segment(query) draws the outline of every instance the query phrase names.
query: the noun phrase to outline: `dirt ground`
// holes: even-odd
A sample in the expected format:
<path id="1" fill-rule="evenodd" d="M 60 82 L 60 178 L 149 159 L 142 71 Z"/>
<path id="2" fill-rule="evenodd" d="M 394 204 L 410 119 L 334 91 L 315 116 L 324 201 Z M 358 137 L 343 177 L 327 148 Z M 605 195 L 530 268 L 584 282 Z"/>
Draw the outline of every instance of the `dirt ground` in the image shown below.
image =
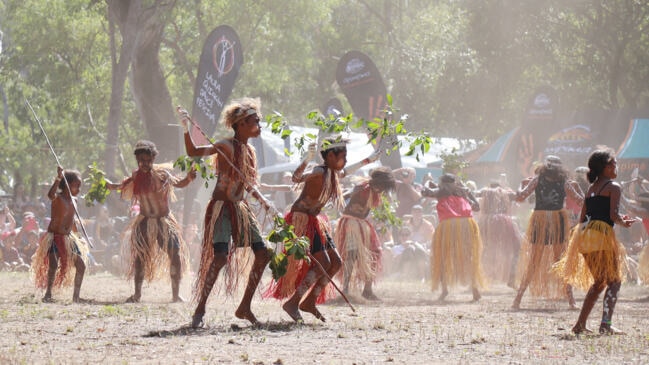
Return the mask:
<path id="1" fill-rule="evenodd" d="M 275 300 L 262 300 L 258 295 L 253 302 L 253 310 L 264 325 L 255 328 L 233 316 L 239 298 L 227 299 L 213 293 L 208 306 L 205 329 L 193 330 L 187 327 L 193 310 L 192 303 L 170 303 L 170 286 L 163 282 L 145 285 L 142 302 L 138 304 L 123 304 L 132 291 L 132 283 L 106 273 L 87 275 L 82 288 L 82 297 L 93 301 L 88 304 L 71 304 L 71 288 L 54 293 L 55 303 L 40 303 L 42 293 L 34 289 L 27 273 L 0 272 L 0 363 L 132 363 L 136 364 L 217 363 L 254 364 L 328 364 L 541 363 L 546 364 L 649 363 L 649 288 L 632 284 L 623 285 L 614 317 L 614 325 L 626 331 L 625 336 L 573 336 L 570 330 L 578 315 L 563 302 L 536 300 L 525 295 L 520 312 L 509 309 L 515 292 L 504 285 L 493 285 L 478 303 L 471 302 L 471 293 L 464 288 L 455 288 L 444 303 L 436 301 L 438 294 L 430 291 L 426 283 L 411 281 L 385 280 L 377 285 L 376 293 L 384 299 L 381 303 L 365 302 L 357 295 L 351 295 L 355 313 L 341 300 L 320 307 L 328 322 L 324 323 L 305 313 L 305 324 L 294 324 Z M 602 309 L 600 300 L 589 320 L 590 327 L 597 329 Z M 181 295 L 189 298 L 191 278 L 184 279 Z M 579 302 L 585 293 L 577 292 Z"/>

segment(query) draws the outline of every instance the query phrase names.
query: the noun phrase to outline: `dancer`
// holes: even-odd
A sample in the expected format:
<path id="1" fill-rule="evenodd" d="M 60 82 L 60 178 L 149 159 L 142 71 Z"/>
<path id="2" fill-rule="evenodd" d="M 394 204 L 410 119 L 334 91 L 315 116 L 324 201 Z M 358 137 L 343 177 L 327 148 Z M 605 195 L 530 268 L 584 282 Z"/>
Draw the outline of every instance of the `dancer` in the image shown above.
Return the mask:
<path id="1" fill-rule="evenodd" d="M 517 194 L 510 189 L 503 188 L 498 181 L 492 181 L 489 186 L 482 189 L 475 194 L 481 199 L 481 208 L 478 222 L 484 247 L 483 263 L 487 265 L 485 269 L 490 277 L 507 283 L 510 287 L 515 288 L 516 267 L 519 255 L 521 236 L 518 225 L 513 219 L 511 210 L 513 201 Z"/>
<path id="2" fill-rule="evenodd" d="M 649 234 L 649 192 L 645 191 L 642 185 L 642 178 L 638 178 L 631 181 L 639 183 L 641 191 L 637 195 L 636 199 L 631 199 L 626 196 L 623 191 L 620 198 L 620 203 L 628 213 L 635 215 L 641 222 L 646 233 Z M 641 248 L 638 259 L 638 266 L 637 270 L 639 279 L 644 283 L 649 283 L 649 245 L 646 245 Z M 621 183 L 622 189 L 624 189 L 625 182 Z"/>
<path id="3" fill-rule="evenodd" d="M 251 138 L 258 137 L 261 132 L 260 122 L 261 118 L 259 99 L 244 98 L 232 102 L 223 109 L 220 123 L 234 131 L 234 136 L 219 141 L 210 145 L 196 146 L 188 132 L 190 119 L 186 111 L 179 109 L 184 130 L 184 140 L 188 156 L 206 156 L 216 154 L 217 181 L 205 213 L 201 259 L 194 288 L 194 299 L 198 302 L 192 318 L 191 327 L 197 328 L 202 326 L 207 301 L 221 269 L 227 264 L 225 273 L 227 294 L 232 295 L 238 281 L 239 276 L 243 275 L 244 263 L 240 261 L 242 255 L 236 255 L 237 248 L 251 248 L 254 254 L 254 258 L 243 297 L 234 315 L 257 325 L 258 321 L 251 309 L 251 301 L 265 269 L 270 260 L 270 253 L 260 233 L 259 225 L 244 196 L 246 192 L 251 193 L 268 210 L 271 206 L 256 188 L 257 182 L 256 156 L 254 147 L 247 142 Z M 230 239 L 234 240 L 231 247 Z"/>
<path id="4" fill-rule="evenodd" d="M 569 307 L 577 309 L 570 284 L 566 285 L 550 272 L 552 265 L 560 259 L 568 241 L 569 222 L 568 211 L 564 208 L 565 198 L 567 194 L 579 204 L 583 204 L 583 196 L 568 179 L 567 171 L 563 167 L 561 161 L 558 157 L 550 155 L 546 157 L 544 164 L 537 169 L 537 173 L 517 194 L 516 201 L 521 202 L 535 192 L 535 205 L 533 214 L 530 218 L 523 248 L 519 256 L 518 271 L 523 272 L 517 294 L 512 305 L 512 309 L 520 309 L 520 301 L 529 285 L 533 296 L 549 298 L 558 298 L 562 296 L 562 292 L 568 297 Z"/>
<path id="5" fill-rule="evenodd" d="M 480 208 L 478 203 L 468 189 L 456 182 L 455 175 L 447 173 L 440 177 L 439 187 L 425 187 L 421 194 L 425 197 L 432 197 L 437 199 L 437 209 L 439 222 L 432 239 L 430 258 L 432 291 L 435 291 L 441 285 L 440 301 L 444 300 L 448 294 L 448 287 L 459 284 L 471 286 L 474 301 L 481 299 L 480 288 L 484 287 L 485 280 L 481 265 L 482 245 L 478 226 L 472 216 L 472 211 L 478 211 Z"/>
<path id="6" fill-rule="evenodd" d="M 554 270 L 567 282 L 584 289 L 588 289 L 578 320 L 572 330 L 576 334 L 592 332 L 587 326 L 587 319 L 601 292 L 605 289 L 602 320 L 599 329 L 599 334 L 623 334 L 623 332 L 612 326 L 612 317 L 623 277 L 625 265 L 625 250 L 622 244 L 617 240 L 613 227 L 616 223 L 628 228 L 636 220 L 620 214 L 619 209 L 621 193 L 620 185 L 613 181 L 617 176 L 617 162 L 611 149 L 595 150 L 588 159 L 588 180 L 591 184 L 587 192 L 579 220 L 582 224 L 573 228 L 568 249 L 563 257 L 555 266 Z"/>
<path id="7" fill-rule="evenodd" d="M 180 179 L 170 173 L 171 166 L 153 164 L 158 151 L 154 143 L 146 140 L 140 140 L 135 144 L 134 153 L 139 167 L 133 171 L 132 176 L 125 179 L 120 184 L 107 181 L 106 187 L 110 190 L 121 190 L 121 197 L 139 206 L 139 212 L 130 223 L 130 238 L 122 248 L 122 257 L 129 257 L 129 269 L 126 278 L 134 278 L 134 294 L 127 299 L 126 303 L 137 303 L 141 301 L 142 284 L 145 279 L 149 282 L 160 277 L 168 266 L 171 280 L 173 302 L 183 302 L 178 292 L 182 275 L 188 268 L 188 248 L 182 237 L 182 229 L 169 209 L 170 200 L 175 200 L 174 187 L 181 188 L 186 186 L 196 177 L 196 171 L 190 170 L 184 179 Z"/>
<path id="8" fill-rule="evenodd" d="M 365 285 L 361 296 L 369 300 L 379 300 L 372 290 L 372 285 L 381 269 L 381 243 L 374 227 L 367 219 L 371 209 L 379 206 L 383 195 L 395 189 L 395 179 L 389 168 L 380 167 L 370 171 L 370 178 L 366 179 L 355 186 L 344 209 L 342 216 L 337 223 L 334 241 L 339 243 L 344 266 L 343 271 L 343 293 L 348 294 L 350 283 L 361 283 Z"/>
<path id="9" fill-rule="evenodd" d="M 51 201 L 51 219 L 46 233 L 41 237 L 38 248 L 32 259 L 32 274 L 37 287 L 46 289 L 42 302 L 52 302 L 52 287 L 70 286 L 74 276 L 73 302 L 77 303 L 82 301 L 80 297 L 80 288 L 84 277 L 89 250 L 86 242 L 76 236 L 77 229 L 74 222 L 75 212 L 75 206 L 73 200 L 78 195 L 82 181 L 80 172 L 72 170 L 64 170 L 59 166 L 57 170 L 57 176 L 48 193 L 48 197 Z"/>
<path id="10" fill-rule="evenodd" d="M 329 225 L 325 215 L 320 212 L 326 204 L 331 203 L 338 209 L 342 209 L 343 199 L 339 179 L 352 173 L 362 166 L 378 160 L 379 153 L 375 152 L 369 157 L 346 168 L 347 157 L 346 140 L 338 136 L 325 139 L 322 144 L 321 153 L 324 163 L 313 168 L 310 172 L 304 173 L 308 162 L 314 159 L 316 146 L 310 145 L 306 157 L 294 172 L 292 179 L 294 183 L 304 184 L 300 195 L 292 205 L 289 213 L 286 217 L 286 222 L 294 226 L 296 235 L 309 237 L 311 260 L 316 261 L 308 265 L 302 260 L 289 260 L 288 272 L 266 290 L 265 296 L 280 299 L 290 297 L 281 307 L 297 322 L 302 320 L 300 310 L 310 313 L 324 322 L 325 318 L 316 307 L 316 303 L 322 303 L 328 298 L 328 292 L 323 290 L 342 265 L 341 258 L 331 237 Z"/>

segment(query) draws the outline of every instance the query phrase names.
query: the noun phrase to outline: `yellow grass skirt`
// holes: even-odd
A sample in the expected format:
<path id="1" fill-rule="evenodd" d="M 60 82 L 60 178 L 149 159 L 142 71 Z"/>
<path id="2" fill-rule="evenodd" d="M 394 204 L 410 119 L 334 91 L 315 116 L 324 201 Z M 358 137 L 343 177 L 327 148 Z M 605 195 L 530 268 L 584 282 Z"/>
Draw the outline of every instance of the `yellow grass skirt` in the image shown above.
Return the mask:
<path id="1" fill-rule="evenodd" d="M 478 225 L 472 217 L 461 217 L 442 220 L 435 231 L 432 242 L 430 259 L 431 267 L 431 286 L 433 291 L 438 289 L 443 279 L 448 287 L 453 287 L 459 285 L 470 285 L 480 288 L 485 287 L 486 280 L 481 265 L 482 245 Z"/>
<path id="2" fill-rule="evenodd" d="M 608 283 L 616 281 L 621 281 L 625 278 L 626 264 L 625 258 L 626 253 L 622 244 L 616 239 L 613 227 L 605 222 L 597 220 L 593 220 L 584 225 L 576 225 L 572 230 L 568 247 L 561 260 L 554 265 L 553 271 L 567 283 L 584 290 L 588 289 L 596 280 Z"/>
<path id="3" fill-rule="evenodd" d="M 649 284 L 649 244 L 643 248 L 639 257 L 638 268 L 638 274 L 641 281 L 646 284 Z"/>
<path id="4" fill-rule="evenodd" d="M 528 277 L 531 296 L 551 299 L 557 299 L 565 297 L 565 285 L 560 278 L 551 273 L 552 265 L 560 259 L 566 247 L 569 233 L 569 218 L 566 209 L 560 210 L 535 210 L 530 218 L 524 241 L 520 253 L 517 271 L 519 282 L 523 280 L 525 275 L 533 275 Z"/>

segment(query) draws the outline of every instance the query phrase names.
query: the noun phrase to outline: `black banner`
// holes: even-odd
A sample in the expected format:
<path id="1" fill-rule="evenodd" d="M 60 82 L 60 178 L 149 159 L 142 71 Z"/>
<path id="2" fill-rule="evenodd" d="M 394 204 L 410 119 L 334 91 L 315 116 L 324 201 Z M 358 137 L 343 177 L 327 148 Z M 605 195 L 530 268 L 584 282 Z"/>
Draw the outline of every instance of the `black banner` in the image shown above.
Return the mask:
<path id="1" fill-rule="evenodd" d="M 321 111 L 323 115 L 327 118 L 331 115 L 335 117 L 343 116 L 343 106 L 341 102 L 337 97 L 330 98 L 322 107 Z"/>
<path id="2" fill-rule="evenodd" d="M 342 57 L 337 66 L 336 75 L 336 79 L 338 84 L 347 98 L 355 115 L 360 118 L 367 120 L 383 117 L 383 112 L 387 105 L 386 99 L 387 91 L 386 87 L 376 66 L 370 58 L 362 52 L 356 51 L 350 51 Z M 401 167 L 401 160 L 399 150 L 391 150 L 391 146 L 396 142 L 396 136 L 390 140 L 379 141 L 380 148 L 384 150 L 389 150 L 390 154 L 384 153 L 381 156 L 381 163 L 385 166 L 395 169 Z"/>
<path id="3" fill-rule="evenodd" d="M 549 138 L 557 129 L 556 118 L 558 103 L 556 92 L 551 86 L 542 86 L 537 89 L 530 99 L 526 108 L 525 116 L 518 134 L 518 141 L 516 159 L 516 165 L 521 177 L 525 177 L 533 175 L 533 164 L 537 161 L 543 161 L 545 149 Z"/>
<path id="4" fill-rule="evenodd" d="M 230 27 L 226 25 L 220 25 L 212 31 L 205 42 L 199 62 L 199 68 L 194 91 L 194 102 L 192 112 L 192 116 L 208 136 L 213 136 L 223 107 L 231 93 L 238 75 L 239 70 L 243 62 L 242 48 L 237 33 Z M 203 144 L 207 142 L 204 136 L 192 127 L 192 137 L 197 144 Z"/>

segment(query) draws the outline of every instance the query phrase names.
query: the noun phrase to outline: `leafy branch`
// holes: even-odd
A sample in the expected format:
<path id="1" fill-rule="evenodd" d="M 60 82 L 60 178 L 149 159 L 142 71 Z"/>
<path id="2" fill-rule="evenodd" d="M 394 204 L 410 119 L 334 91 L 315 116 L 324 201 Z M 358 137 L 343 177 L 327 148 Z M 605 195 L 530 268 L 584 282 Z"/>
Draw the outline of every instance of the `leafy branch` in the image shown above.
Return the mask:
<path id="1" fill-rule="evenodd" d="M 305 260 L 310 264 L 310 259 L 308 255 L 310 243 L 308 238 L 304 236 L 298 237 L 294 231 L 294 226 L 288 224 L 282 216 L 275 216 L 273 221 L 274 225 L 273 229 L 268 235 L 268 240 L 276 244 L 282 244 L 284 249 L 282 253 L 278 253 L 270 247 L 271 260 L 269 266 L 272 272 L 273 277 L 276 281 L 281 277 L 286 274 L 288 266 L 288 257 L 293 256 L 295 260 Z"/>
<path id="2" fill-rule="evenodd" d="M 369 137 L 368 144 L 376 144 L 380 141 L 384 141 L 383 147 L 387 147 L 384 152 L 388 155 L 402 146 L 403 142 L 396 137 L 403 136 L 405 141 L 409 144 L 409 149 L 406 155 L 410 156 L 414 155 L 417 160 L 429 151 L 434 140 L 425 132 L 413 133 L 408 131 L 405 126 L 408 117 L 405 113 L 395 120 L 395 115 L 399 110 L 393 106 L 393 100 L 390 94 L 386 95 L 387 105 L 383 113 L 383 117 L 377 117 L 369 121 L 360 118 L 354 123 L 354 117 L 351 113 L 344 117 L 331 115 L 325 116 L 316 110 L 307 114 L 307 118 L 322 132 L 327 135 L 348 133 L 353 129 L 365 128 Z M 276 112 L 266 117 L 267 124 L 273 134 L 279 135 L 283 139 L 289 138 L 292 133 L 287 120 L 280 113 Z M 317 137 L 312 134 L 305 134 L 295 139 L 295 145 L 303 155 L 307 145 L 316 141 Z M 285 149 L 285 155 L 292 154 Z"/>
<path id="3" fill-rule="evenodd" d="M 395 116 L 400 109 L 394 107 L 392 95 L 386 95 L 387 105 L 383 112 L 383 118 L 377 117 L 367 123 L 368 133 L 370 136 L 370 143 L 377 143 L 377 141 L 384 141 L 389 148 L 384 151 L 388 156 L 393 151 L 402 147 L 404 141 L 398 139 L 398 136 L 403 136 L 409 147 L 406 156 L 410 156 L 415 155 L 416 160 L 420 162 L 420 157 L 427 153 L 433 143 L 432 138 L 425 132 L 421 131 L 418 133 L 409 132 L 406 128 L 405 124 L 408 118 L 408 114 L 403 114 L 396 120 Z"/>
<path id="4" fill-rule="evenodd" d="M 376 208 L 372 208 L 371 211 L 372 217 L 375 221 L 383 223 L 381 229 L 383 233 L 390 227 L 396 227 L 398 228 L 402 226 L 402 219 L 396 216 L 395 211 L 393 205 L 388 197 L 384 195 L 381 195 L 381 202 Z"/>
<path id="5" fill-rule="evenodd" d="M 445 151 L 440 153 L 440 157 L 443 161 L 443 171 L 448 173 L 452 173 L 461 177 L 463 168 L 467 168 L 469 164 L 458 151 L 458 148 L 452 148 L 449 152 Z"/>
<path id="6" fill-rule="evenodd" d="M 207 188 L 210 180 L 214 179 L 215 177 L 213 170 L 209 165 L 207 161 L 201 157 L 192 157 L 185 155 L 179 157 L 174 163 L 173 166 L 178 168 L 184 172 L 193 169 L 200 173 L 201 177 L 205 180 L 203 185 Z"/>
<path id="7" fill-rule="evenodd" d="M 105 177 L 105 172 L 99 169 L 96 162 L 93 162 L 92 165 L 88 166 L 89 170 L 88 169 L 89 176 L 83 181 L 86 183 L 90 183 L 90 188 L 85 196 L 86 206 L 89 207 L 94 206 L 95 202 L 102 204 L 106 201 L 107 197 L 110 193 L 110 190 L 106 187 L 107 183 Z"/>

